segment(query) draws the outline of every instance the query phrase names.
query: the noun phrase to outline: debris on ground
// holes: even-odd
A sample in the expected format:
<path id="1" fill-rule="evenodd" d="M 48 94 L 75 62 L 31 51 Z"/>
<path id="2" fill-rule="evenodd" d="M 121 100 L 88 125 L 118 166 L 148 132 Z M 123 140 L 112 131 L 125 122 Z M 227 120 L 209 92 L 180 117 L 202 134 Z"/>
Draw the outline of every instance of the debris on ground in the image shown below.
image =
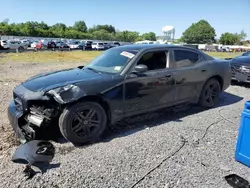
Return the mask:
<path id="1" fill-rule="evenodd" d="M 27 179 L 29 179 L 33 178 L 36 173 L 32 168 L 32 166 L 34 166 L 38 167 L 42 171 L 41 167 L 45 164 L 47 165 L 51 162 L 54 157 L 55 153 L 55 148 L 51 142 L 39 140 L 33 140 L 21 145 L 17 148 L 12 158 L 12 162 L 22 164 L 26 164 L 25 170 L 23 171 L 27 177 Z"/>

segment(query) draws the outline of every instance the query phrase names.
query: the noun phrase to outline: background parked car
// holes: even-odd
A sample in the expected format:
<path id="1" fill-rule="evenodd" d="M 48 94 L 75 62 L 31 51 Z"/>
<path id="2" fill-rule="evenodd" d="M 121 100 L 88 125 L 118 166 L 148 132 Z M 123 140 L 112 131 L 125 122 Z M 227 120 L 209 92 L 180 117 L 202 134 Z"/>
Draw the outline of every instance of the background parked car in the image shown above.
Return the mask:
<path id="1" fill-rule="evenodd" d="M 47 43 L 47 48 L 49 49 L 53 48 L 56 48 L 56 43 L 52 41 Z"/>
<path id="2" fill-rule="evenodd" d="M 95 50 L 104 50 L 105 49 L 104 44 L 105 43 L 99 42 L 95 42 L 93 43 L 92 44 L 92 49 Z"/>
<path id="3" fill-rule="evenodd" d="M 73 42 L 72 42 L 68 44 L 71 50 L 72 49 L 85 49 L 85 42 L 75 41 Z"/>
<path id="4" fill-rule="evenodd" d="M 85 50 L 92 50 L 92 43 L 94 42 L 90 41 L 86 41 L 85 44 Z"/>
<path id="5" fill-rule="evenodd" d="M 104 48 L 105 50 L 110 48 L 110 44 L 106 42 L 104 42 Z"/>
<path id="6" fill-rule="evenodd" d="M 85 50 L 86 46 L 86 43 L 85 42 L 81 42 L 80 44 L 79 42 L 78 49 Z"/>
<path id="7" fill-rule="evenodd" d="M 24 43 L 20 42 L 22 41 L 15 40 L 17 41 L 13 40 L 12 41 L 8 41 L 9 48 L 12 49 L 18 49 L 20 51 L 28 48 L 28 44 Z"/>
<path id="8" fill-rule="evenodd" d="M 42 42 L 38 42 L 40 43 L 37 43 L 35 48 L 38 49 L 43 49 L 47 47 L 47 45 Z"/>
<path id="9" fill-rule="evenodd" d="M 68 45 L 64 42 L 57 42 L 56 44 L 56 48 L 63 49 L 65 49 L 66 47 L 66 49 L 70 48 L 69 45 Z"/>
<path id="10" fill-rule="evenodd" d="M 117 47 L 122 45 L 118 42 L 112 42 L 114 43 L 110 43 L 110 47 Z"/>
<path id="11" fill-rule="evenodd" d="M 247 56 L 247 54 L 245 55 L 239 56 L 234 58 L 230 61 L 231 67 L 232 76 L 232 80 L 240 82 L 249 83 L 250 83 L 250 55 Z"/>
<path id="12" fill-rule="evenodd" d="M 5 40 L 1 40 L 0 43 L 0 49 L 6 50 L 10 48 L 7 41 Z"/>
<path id="13" fill-rule="evenodd" d="M 39 42 L 40 41 L 35 41 L 31 43 L 31 48 L 36 48 L 36 46 Z"/>

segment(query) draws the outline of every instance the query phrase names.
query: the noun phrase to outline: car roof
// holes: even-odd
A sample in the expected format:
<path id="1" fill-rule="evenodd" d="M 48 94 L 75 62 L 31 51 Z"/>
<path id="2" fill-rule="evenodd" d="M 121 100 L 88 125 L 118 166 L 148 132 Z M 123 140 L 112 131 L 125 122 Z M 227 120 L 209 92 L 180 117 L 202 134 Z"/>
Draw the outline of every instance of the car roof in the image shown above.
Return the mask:
<path id="1" fill-rule="evenodd" d="M 132 45 L 127 45 L 116 47 L 116 49 L 123 50 L 138 50 L 149 49 L 153 49 L 158 48 L 156 49 L 163 48 L 172 47 L 186 49 L 198 50 L 190 47 L 176 45 L 164 44 L 134 44 Z"/>

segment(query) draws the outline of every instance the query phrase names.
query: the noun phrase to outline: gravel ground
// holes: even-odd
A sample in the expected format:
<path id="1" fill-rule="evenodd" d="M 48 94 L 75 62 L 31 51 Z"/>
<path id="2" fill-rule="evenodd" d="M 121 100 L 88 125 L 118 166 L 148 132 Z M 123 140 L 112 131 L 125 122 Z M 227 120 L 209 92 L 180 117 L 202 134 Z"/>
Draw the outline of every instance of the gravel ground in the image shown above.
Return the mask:
<path id="1" fill-rule="evenodd" d="M 246 86 L 242 85 L 232 85 L 221 97 L 221 101 L 220 106 L 206 111 L 202 111 L 197 107 L 192 107 L 182 111 L 173 112 L 165 111 L 157 112 L 129 119 L 119 123 L 115 129 L 110 131 L 97 143 L 80 148 L 75 147 L 68 143 L 55 143 L 57 153 L 52 163 L 44 174 L 39 173 L 32 179 L 27 181 L 22 173 L 24 166 L 10 162 L 10 158 L 16 147 L 17 143 L 13 136 L 7 117 L 6 111 L 8 103 L 12 96 L 12 90 L 14 86 L 29 77 L 40 72 L 76 66 L 76 64 L 44 64 L 6 63 L 0 65 L 0 99 L 1 103 L 0 108 L 0 117 L 1 121 L 0 126 L 1 135 L 0 140 L 0 184 L 4 187 L 98 187 L 104 188 L 109 187 L 160 187 L 164 188 L 171 187 L 186 187 L 219 188 L 229 187 L 223 177 L 231 173 L 236 173 L 245 178 L 249 177 L 250 169 L 241 164 L 235 162 L 234 157 L 235 147 L 238 131 L 240 116 L 245 101 L 250 99 L 249 93 L 250 89 Z"/>

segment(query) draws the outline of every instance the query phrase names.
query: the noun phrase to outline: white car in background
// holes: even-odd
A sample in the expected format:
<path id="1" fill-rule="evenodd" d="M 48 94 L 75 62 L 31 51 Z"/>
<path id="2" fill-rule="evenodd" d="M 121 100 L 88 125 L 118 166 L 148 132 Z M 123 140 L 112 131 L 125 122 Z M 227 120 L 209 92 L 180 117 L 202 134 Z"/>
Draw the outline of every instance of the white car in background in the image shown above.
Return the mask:
<path id="1" fill-rule="evenodd" d="M 4 49 L 5 50 L 10 48 L 8 42 L 5 40 L 1 40 L 0 43 L 0 49 Z"/>
<path id="2" fill-rule="evenodd" d="M 31 43 L 31 48 L 36 48 L 36 45 L 40 42 L 38 41 L 33 41 L 35 42 Z"/>
<path id="3" fill-rule="evenodd" d="M 93 42 L 92 45 L 92 49 L 95 50 L 104 50 L 105 48 L 104 43 L 100 42 Z"/>
<path id="4" fill-rule="evenodd" d="M 8 40 L 8 44 L 10 49 L 14 49 L 23 50 L 28 48 L 28 44 L 24 43 L 20 42 L 22 41 L 14 40 L 10 40 L 9 42 Z"/>
<path id="5" fill-rule="evenodd" d="M 76 41 L 72 42 L 68 43 L 68 44 L 71 50 L 72 49 L 79 49 L 79 45 L 82 43 L 79 41 Z"/>

